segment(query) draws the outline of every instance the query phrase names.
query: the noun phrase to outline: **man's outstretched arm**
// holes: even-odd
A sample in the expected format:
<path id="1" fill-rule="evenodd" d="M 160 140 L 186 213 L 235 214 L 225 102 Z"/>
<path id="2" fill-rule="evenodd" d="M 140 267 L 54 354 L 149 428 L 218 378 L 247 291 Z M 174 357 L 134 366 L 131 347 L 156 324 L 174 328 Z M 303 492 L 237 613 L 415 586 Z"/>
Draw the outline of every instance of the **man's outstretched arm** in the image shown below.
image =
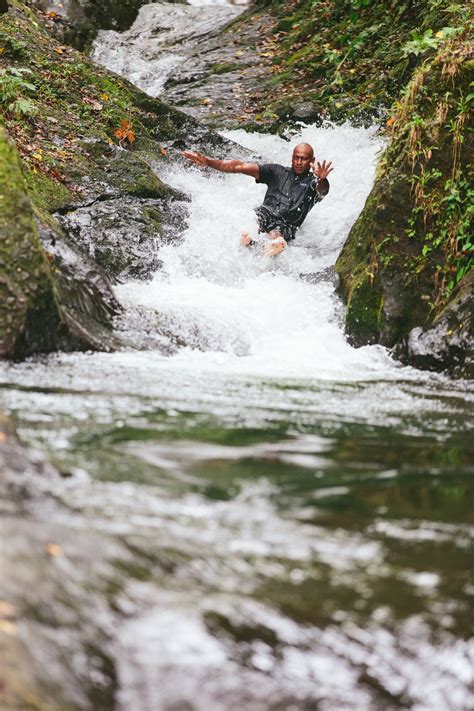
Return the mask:
<path id="1" fill-rule="evenodd" d="M 221 172 L 230 173 L 244 174 L 259 180 L 259 166 L 254 163 L 250 163 L 237 159 L 226 160 L 212 159 L 199 152 L 183 151 L 182 155 L 194 163 L 203 167 L 209 167 Z"/>

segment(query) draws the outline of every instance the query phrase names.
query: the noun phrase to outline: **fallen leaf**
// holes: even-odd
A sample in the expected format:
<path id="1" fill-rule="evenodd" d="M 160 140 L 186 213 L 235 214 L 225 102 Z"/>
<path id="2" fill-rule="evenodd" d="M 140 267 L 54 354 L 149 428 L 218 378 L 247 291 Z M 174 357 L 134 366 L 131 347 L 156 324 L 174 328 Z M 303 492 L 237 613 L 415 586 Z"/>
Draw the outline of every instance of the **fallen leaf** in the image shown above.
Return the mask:
<path id="1" fill-rule="evenodd" d="M 125 119 L 121 119 L 119 128 L 115 130 L 114 135 L 118 138 L 120 142 L 128 141 L 130 144 L 134 142 L 136 137 L 131 122 Z"/>
<path id="2" fill-rule="evenodd" d="M 92 99 L 88 97 L 83 97 L 83 102 L 88 105 L 95 111 L 100 111 L 103 109 L 103 105 L 101 103 L 94 99 Z"/>
<path id="3" fill-rule="evenodd" d="M 64 54 L 64 49 L 61 47 L 57 47 L 53 49 L 55 50 L 54 51 L 59 54 Z"/>
<path id="4" fill-rule="evenodd" d="M 59 557 L 63 555 L 63 551 L 61 547 L 57 544 L 50 542 L 45 545 L 45 550 L 47 554 L 53 557 Z"/>
<path id="5" fill-rule="evenodd" d="M 0 620 L 0 632 L 2 632 L 10 636 L 16 636 L 17 632 L 17 628 L 16 626 L 13 622 L 6 620 Z"/>
<path id="6" fill-rule="evenodd" d="M 10 603 L 6 601 L 2 600 L 0 600 L 0 616 L 4 618 L 13 618 L 15 615 L 15 607 Z"/>

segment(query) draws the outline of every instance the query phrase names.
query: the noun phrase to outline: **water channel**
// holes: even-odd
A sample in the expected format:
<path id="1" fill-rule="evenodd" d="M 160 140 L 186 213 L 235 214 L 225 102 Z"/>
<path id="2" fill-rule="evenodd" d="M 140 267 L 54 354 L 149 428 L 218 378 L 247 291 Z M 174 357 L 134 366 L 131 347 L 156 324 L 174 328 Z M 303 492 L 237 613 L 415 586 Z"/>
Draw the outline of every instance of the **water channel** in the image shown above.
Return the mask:
<path id="1" fill-rule="evenodd" d="M 161 269 L 150 283 L 132 282 L 116 287 L 117 298 L 130 309 L 144 309 L 156 315 L 162 349 L 54 355 L 0 367 L 0 405 L 14 417 L 22 440 L 49 456 L 64 475 L 42 485 L 55 506 L 39 502 L 27 531 L 12 516 L 7 535 L 32 538 L 41 546 L 54 539 L 63 553 L 38 569 L 33 550 L 21 552 L 30 569 L 23 594 L 32 613 L 23 623 L 33 653 L 48 661 L 50 681 L 63 687 L 78 707 L 127 711 L 200 710 L 375 709 L 459 710 L 473 708 L 472 581 L 473 491 L 472 384 L 399 365 L 382 346 L 350 347 L 341 329 L 342 307 L 334 291 L 332 265 L 371 188 L 381 141 L 375 129 L 305 126 L 288 142 L 281 137 L 229 131 L 224 134 L 266 162 L 289 162 L 293 142 L 306 140 L 335 165 L 329 196 L 313 210 L 292 247 L 275 261 L 244 250 L 238 240 L 241 229 L 255 230 L 254 207 L 260 203 L 264 189 L 245 176 L 210 174 L 177 161 L 159 175 L 191 197 L 189 225 L 180 242 L 160 247 Z M 109 699 L 105 658 L 114 665 L 115 702 Z M 66 665 L 60 652 L 72 649 Z"/>

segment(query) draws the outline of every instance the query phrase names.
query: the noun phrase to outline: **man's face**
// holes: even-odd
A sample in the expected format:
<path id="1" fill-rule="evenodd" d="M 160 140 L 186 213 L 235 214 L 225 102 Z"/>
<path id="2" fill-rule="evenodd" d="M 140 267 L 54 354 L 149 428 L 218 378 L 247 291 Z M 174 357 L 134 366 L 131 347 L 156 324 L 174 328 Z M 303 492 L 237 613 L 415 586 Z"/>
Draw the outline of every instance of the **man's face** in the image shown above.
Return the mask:
<path id="1" fill-rule="evenodd" d="M 314 157 L 313 151 L 310 146 L 300 145 L 295 148 L 292 155 L 292 168 L 294 172 L 298 175 L 304 174 L 309 171 L 310 166 L 313 161 Z"/>

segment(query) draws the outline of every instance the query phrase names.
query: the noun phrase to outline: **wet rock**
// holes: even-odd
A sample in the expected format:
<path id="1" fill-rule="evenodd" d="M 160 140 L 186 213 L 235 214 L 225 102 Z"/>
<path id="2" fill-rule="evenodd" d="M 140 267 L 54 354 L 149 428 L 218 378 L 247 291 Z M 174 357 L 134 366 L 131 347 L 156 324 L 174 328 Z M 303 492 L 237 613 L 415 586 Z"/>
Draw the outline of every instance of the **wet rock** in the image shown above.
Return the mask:
<path id="1" fill-rule="evenodd" d="M 157 255 L 159 247 L 167 237 L 172 240 L 174 232 L 165 216 L 169 211 L 169 205 L 158 200 L 147 200 L 125 197 L 114 199 L 94 202 L 92 205 L 77 209 L 63 216 L 58 216 L 59 221 L 65 230 L 79 247 L 87 253 L 107 274 L 113 281 L 125 281 L 131 279 L 144 279 L 149 277 L 161 266 Z M 185 206 L 181 205 L 181 227 L 185 221 Z"/>
<path id="2" fill-rule="evenodd" d="M 314 122 L 318 118 L 319 112 L 311 100 L 297 103 L 293 107 L 292 112 L 292 118 L 298 120 L 308 123 Z"/>
<path id="3" fill-rule="evenodd" d="M 160 263 L 156 256 L 159 244 L 181 232 L 186 224 L 186 207 L 183 201 L 186 197 L 162 182 L 143 157 L 98 138 L 90 138 L 81 144 L 93 161 L 89 173 L 84 175 L 82 169 L 69 174 L 81 185 L 81 192 L 72 203 L 63 205 L 55 216 L 72 243 L 105 271 L 109 279 L 114 281 L 132 278 L 146 278 L 159 268 Z M 174 204 L 179 197 L 179 208 Z"/>
<path id="4" fill-rule="evenodd" d="M 113 333 L 114 319 L 120 314 L 121 308 L 115 298 L 108 276 L 94 260 L 85 254 L 65 235 L 57 224 L 43 214 L 37 213 L 37 220 L 39 235 L 51 265 L 61 321 L 61 326 L 46 349 L 32 340 L 29 344 L 29 352 L 61 350 L 89 349 L 109 351 L 120 347 L 121 342 Z"/>
<path id="5" fill-rule="evenodd" d="M 239 126 L 246 118 L 246 91 L 257 84 L 265 69 L 255 49 L 267 20 L 260 15 L 234 27 L 232 23 L 241 10 L 231 6 L 209 7 L 169 6 L 164 3 L 154 3 L 142 8 L 133 26 L 125 33 L 103 32 L 94 44 L 92 55 L 95 60 L 121 75 L 126 76 L 152 96 L 159 96 L 208 125 Z"/>
<path id="6" fill-rule="evenodd" d="M 405 362 L 416 367 L 437 371 L 445 370 L 455 377 L 474 379 L 474 316 L 472 308 L 472 303 L 474 296 L 474 273 L 471 272 L 440 315 L 435 320 L 432 326 L 426 329 L 419 327 L 414 328 L 396 349 L 396 355 Z"/>
<path id="7" fill-rule="evenodd" d="M 44 250 L 39 239 L 33 206 L 27 196 L 17 151 L 4 131 L 0 131 L 0 316 L 0 357 L 23 357 L 36 352 L 48 352 L 57 348 L 72 349 L 109 349 L 112 317 L 118 308 L 104 276 L 81 261 L 79 254 L 72 257 L 73 249 L 62 245 L 61 236 L 51 223 L 46 229 L 54 235 L 49 238 L 49 252 Z"/>
<path id="8" fill-rule="evenodd" d="M 416 72 L 397 110 L 392 139 L 381 160 L 374 185 L 362 212 L 351 231 L 336 264 L 336 270 L 340 279 L 339 290 L 347 304 L 345 322 L 348 339 L 355 346 L 378 343 L 393 349 L 396 356 L 421 368 L 440 370 L 459 375 L 469 372 L 472 361 L 472 333 L 471 320 L 473 291 L 469 270 L 473 263 L 467 236 L 469 232 L 469 198 L 466 188 L 473 154 L 472 145 L 460 134 L 453 149 L 452 124 L 463 126 L 462 98 L 468 90 L 471 71 L 465 38 L 455 39 Z M 415 143 L 411 120 L 416 114 L 420 129 Z M 457 279 L 459 283 L 455 296 L 450 294 Z"/>
<path id="9" fill-rule="evenodd" d="M 119 31 L 125 31 L 133 22 L 141 6 L 147 3 L 151 0 L 102 0 L 98 2 L 91 0 L 41 0 L 30 0 L 28 4 L 43 11 L 58 13 L 50 22 L 50 28 L 60 40 L 82 50 L 90 44 L 100 29 L 115 29 Z"/>

